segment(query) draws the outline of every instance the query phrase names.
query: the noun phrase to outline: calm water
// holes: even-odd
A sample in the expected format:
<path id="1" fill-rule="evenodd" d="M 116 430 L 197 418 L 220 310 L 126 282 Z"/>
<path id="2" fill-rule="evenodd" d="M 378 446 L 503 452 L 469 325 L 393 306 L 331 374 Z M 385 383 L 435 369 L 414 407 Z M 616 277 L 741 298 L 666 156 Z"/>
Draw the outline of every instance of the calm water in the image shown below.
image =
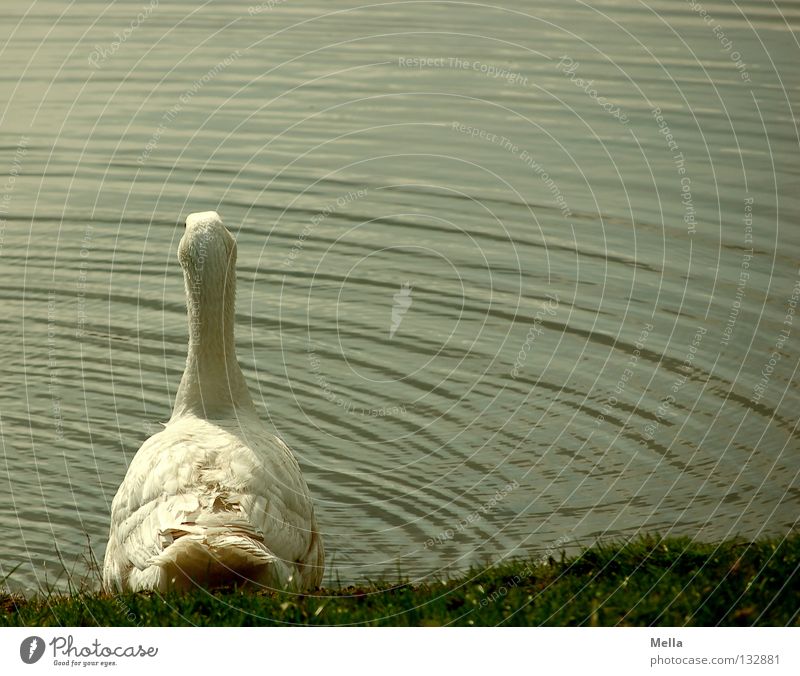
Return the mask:
<path id="1" fill-rule="evenodd" d="M 13 588 L 34 589 L 59 577 L 59 555 L 79 572 L 89 547 L 102 559 L 111 500 L 136 449 L 168 417 L 185 358 L 187 331 L 177 244 L 188 212 L 217 209 L 239 242 L 238 351 L 257 404 L 297 454 L 316 501 L 328 553 L 328 582 L 439 575 L 475 564 L 654 531 L 711 539 L 785 534 L 798 525 L 800 316 L 791 314 L 800 298 L 798 5 L 707 2 L 504 3 L 502 7 L 401 1 L 364 8 L 346 2 L 196 3 L 64 2 L 6 3 L 0 11 L 4 98 L 0 110 L 0 281 L 2 390 L 0 394 L 0 573 Z"/>

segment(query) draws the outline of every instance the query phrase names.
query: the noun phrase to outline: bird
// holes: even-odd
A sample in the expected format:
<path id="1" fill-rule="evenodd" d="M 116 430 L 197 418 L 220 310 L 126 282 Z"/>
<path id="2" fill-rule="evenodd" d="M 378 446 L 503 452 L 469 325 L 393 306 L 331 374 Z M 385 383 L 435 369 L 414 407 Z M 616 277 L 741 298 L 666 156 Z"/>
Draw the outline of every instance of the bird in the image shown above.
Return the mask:
<path id="1" fill-rule="evenodd" d="M 324 569 L 324 548 L 309 490 L 297 461 L 290 448 L 261 421 L 236 356 L 234 339 L 237 244 L 215 210 L 188 215 L 177 255 L 183 270 L 189 328 L 187 359 L 170 418 L 162 430 L 145 440 L 132 460 L 112 502 L 110 531 L 103 564 L 103 587 L 110 592 L 153 590 L 163 592 L 234 586 L 303 591 L 320 587 Z"/>

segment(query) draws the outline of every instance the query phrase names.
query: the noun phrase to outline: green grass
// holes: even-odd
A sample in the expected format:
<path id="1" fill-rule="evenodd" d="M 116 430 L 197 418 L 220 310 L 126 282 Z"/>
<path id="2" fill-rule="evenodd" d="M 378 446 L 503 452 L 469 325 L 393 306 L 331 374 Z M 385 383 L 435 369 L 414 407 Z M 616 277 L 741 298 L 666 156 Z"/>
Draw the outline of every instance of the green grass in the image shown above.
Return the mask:
<path id="1" fill-rule="evenodd" d="M 69 595 L 41 594 L 29 599 L 0 595 L 0 625 L 125 626 L 382 625 L 418 626 L 459 625 L 573 625 L 606 626 L 739 625 L 800 626 L 800 536 L 795 534 L 785 539 L 703 544 L 684 539 L 666 539 L 650 536 L 625 544 L 597 545 L 575 556 L 546 561 L 513 561 L 471 571 L 462 577 L 438 582 L 388 584 L 322 590 L 304 595 L 236 591 L 166 595 L 151 593 L 116 595 L 76 591 Z"/>

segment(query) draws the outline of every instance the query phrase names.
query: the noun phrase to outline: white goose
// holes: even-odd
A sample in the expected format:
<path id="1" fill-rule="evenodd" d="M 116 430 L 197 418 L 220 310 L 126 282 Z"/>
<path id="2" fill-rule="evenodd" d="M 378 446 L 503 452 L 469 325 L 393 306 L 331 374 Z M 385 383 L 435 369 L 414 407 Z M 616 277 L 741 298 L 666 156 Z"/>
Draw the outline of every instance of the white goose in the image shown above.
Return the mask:
<path id="1" fill-rule="evenodd" d="M 260 421 L 235 355 L 234 326 L 236 242 L 214 211 L 189 215 L 177 254 L 184 272 L 190 332 L 187 361 L 171 417 L 165 428 L 145 441 L 131 463 L 112 504 L 111 527 L 104 563 L 103 580 L 107 590 L 177 590 L 247 582 L 271 588 L 309 589 L 320 585 L 325 557 L 308 489 L 292 451 Z"/>

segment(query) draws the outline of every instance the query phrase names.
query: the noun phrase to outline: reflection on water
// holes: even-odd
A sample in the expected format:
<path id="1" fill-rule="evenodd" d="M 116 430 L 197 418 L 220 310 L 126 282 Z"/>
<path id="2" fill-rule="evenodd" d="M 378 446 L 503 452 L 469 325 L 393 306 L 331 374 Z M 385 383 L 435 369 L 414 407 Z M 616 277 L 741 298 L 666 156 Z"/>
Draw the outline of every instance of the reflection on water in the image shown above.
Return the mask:
<path id="1" fill-rule="evenodd" d="M 177 245 L 187 213 L 216 208 L 239 241 L 238 351 L 256 402 L 297 454 L 315 496 L 329 560 L 328 582 L 348 582 L 402 573 L 414 579 L 489 561 L 651 531 L 713 539 L 786 533 L 798 515 L 797 350 L 798 255 L 797 130 L 790 105 L 798 84 L 792 10 L 707 4 L 711 25 L 687 4 L 673 0 L 647 6 L 507 3 L 501 7 L 398 3 L 362 8 L 344 2 L 277 5 L 158 3 L 145 13 L 128 3 L 35 3 L 29 12 L 3 8 L 6 102 L 0 115 L 2 354 L 5 386 L 0 394 L 3 455 L 0 573 L 16 588 L 35 588 L 59 576 L 59 552 L 69 566 L 91 545 L 102 558 L 111 499 L 138 445 L 168 418 L 185 357 L 187 331 Z"/>

